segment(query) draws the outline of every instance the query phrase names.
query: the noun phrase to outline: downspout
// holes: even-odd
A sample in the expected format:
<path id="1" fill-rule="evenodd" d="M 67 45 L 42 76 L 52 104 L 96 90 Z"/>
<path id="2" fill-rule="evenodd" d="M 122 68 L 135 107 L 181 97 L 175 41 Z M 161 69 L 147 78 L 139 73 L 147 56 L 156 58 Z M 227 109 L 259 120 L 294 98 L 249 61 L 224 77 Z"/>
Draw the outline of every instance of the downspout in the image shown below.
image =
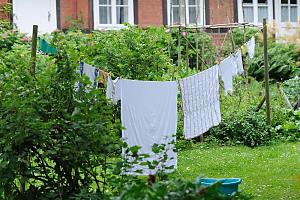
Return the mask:
<path id="1" fill-rule="evenodd" d="M 275 0 L 272 0 L 272 5 L 273 3 L 272 9 L 273 7 L 272 11 L 273 9 L 273 24 L 274 28 L 273 26 L 274 30 L 276 30 L 275 27 L 276 20 L 275 22 L 276 17 L 275 16 L 276 13 L 275 9 L 276 11 L 275 6 Z M 275 31 L 272 35 L 272 36 L 275 42 L 276 38 L 276 34 Z"/>
<path id="2" fill-rule="evenodd" d="M 56 15 L 57 25 L 57 29 L 61 30 L 62 29 L 61 22 L 61 9 L 60 0 L 56 0 Z"/>
<path id="3" fill-rule="evenodd" d="M 78 20 L 78 0 L 75 0 L 75 9 L 74 7 L 75 13 L 75 20 Z"/>

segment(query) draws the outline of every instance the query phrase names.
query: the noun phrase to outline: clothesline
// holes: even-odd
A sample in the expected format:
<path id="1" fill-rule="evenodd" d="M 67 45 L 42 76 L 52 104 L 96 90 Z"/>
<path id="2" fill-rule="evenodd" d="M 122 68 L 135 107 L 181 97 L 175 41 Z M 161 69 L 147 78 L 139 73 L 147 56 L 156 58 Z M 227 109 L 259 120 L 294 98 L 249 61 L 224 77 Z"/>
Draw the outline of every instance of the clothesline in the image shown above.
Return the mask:
<path id="1" fill-rule="evenodd" d="M 107 80 L 107 98 L 111 99 L 115 105 L 120 99 L 121 103 L 121 118 L 122 124 L 125 129 L 122 130 L 122 137 L 129 147 L 136 146 L 141 146 L 140 153 L 149 155 L 149 157 L 142 158 L 141 162 L 137 162 L 128 154 L 126 149 L 122 150 L 124 158 L 128 159 L 130 163 L 134 160 L 133 167 L 124 172 L 125 174 L 146 175 L 152 175 L 163 169 L 165 173 L 172 172 L 170 167 L 177 168 L 177 156 L 174 145 L 171 141 L 176 141 L 175 135 L 177 128 L 178 115 L 177 110 L 178 81 L 144 81 L 120 79 L 112 80 L 110 75 Z M 218 64 L 194 75 L 179 80 L 182 100 L 182 107 L 184 118 L 184 134 L 186 139 L 191 139 L 202 135 L 211 128 L 221 123 L 220 96 L 220 91 L 219 87 L 220 79 L 224 82 L 225 95 L 233 90 L 233 77 L 243 72 L 241 49 L 233 55 L 232 54 Z M 96 80 L 99 73 L 93 66 L 82 63 L 80 65 L 80 74 L 85 74 L 90 77 L 92 82 Z M 165 149 L 157 153 L 152 153 L 152 146 L 156 144 L 159 145 L 164 145 Z M 142 164 L 146 162 L 158 162 L 154 169 Z M 167 154 L 168 160 L 160 159 Z M 247 44 L 253 44 L 254 37 Z M 252 51 L 248 46 L 248 52 Z"/>
<path id="2" fill-rule="evenodd" d="M 228 23 L 226 24 L 222 24 L 206 25 L 201 26 L 193 25 L 188 25 L 186 26 L 181 24 L 175 25 L 165 26 L 168 28 L 177 28 L 194 29 L 211 29 L 228 28 L 234 28 L 247 26 L 250 27 L 263 27 L 261 26 L 249 23 Z"/>

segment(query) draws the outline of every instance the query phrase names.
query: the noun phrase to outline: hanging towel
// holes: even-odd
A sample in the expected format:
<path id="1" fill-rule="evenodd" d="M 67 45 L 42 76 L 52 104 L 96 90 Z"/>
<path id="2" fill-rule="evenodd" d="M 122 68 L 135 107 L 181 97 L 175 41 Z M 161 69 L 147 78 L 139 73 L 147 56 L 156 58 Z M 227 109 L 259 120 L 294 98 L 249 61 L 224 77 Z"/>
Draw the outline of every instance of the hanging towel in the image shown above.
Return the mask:
<path id="1" fill-rule="evenodd" d="M 109 75 L 107 79 L 107 84 L 106 97 L 109 99 L 114 103 L 112 104 L 117 104 L 118 101 L 121 100 L 121 94 L 120 79 L 118 78 L 114 80 L 113 81 Z"/>
<path id="2" fill-rule="evenodd" d="M 240 49 L 239 49 L 235 55 L 234 56 L 234 60 L 236 64 L 237 69 L 237 73 L 241 75 L 242 74 L 244 73 L 244 70 L 242 58 L 242 53 Z"/>
<path id="3" fill-rule="evenodd" d="M 80 75 L 86 75 L 90 80 L 94 87 L 96 88 L 98 87 L 98 83 L 97 78 L 99 74 L 99 70 L 96 68 L 92 66 L 82 62 L 80 62 Z"/>
<path id="4" fill-rule="evenodd" d="M 237 66 L 233 57 L 234 56 L 229 56 L 221 62 L 219 66 L 220 76 L 224 84 L 225 95 L 229 94 L 227 93 L 233 91 L 233 77 L 237 75 L 238 73 Z"/>
<path id="5" fill-rule="evenodd" d="M 206 132 L 212 127 L 218 125 L 221 121 L 220 103 L 219 92 L 219 79 L 218 66 L 216 65 L 202 72 L 192 76 L 184 79 L 180 82 L 182 98 L 182 105 L 184 117 L 184 128 L 185 138 L 188 139 L 194 138 L 201 135 Z"/>
<path id="6" fill-rule="evenodd" d="M 247 47 L 249 58 L 253 59 L 252 58 L 254 57 L 255 53 L 255 37 L 252 37 L 247 43 Z"/>
<path id="7" fill-rule="evenodd" d="M 174 150 L 174 144 L 169 144 L 170 141 L 175 140 L 174 134 L 176 134 L 177 126 L 177 95 L 178 87 L 176 81 L 168 82 L 135 81 L 133 80 L 121 80 L 121 114 L 122 124 L 125 129 L 122 133 L 122 137 L 129 147 L 134 146 L 141 146 L 139 153 L 144 154 L 149 154 L 150 158 L 144 158 L 143 162 L 148 161 L 159 160 L 162 155 L 154 154 L 151 147 L 155 144 L 166 144 L 168 160 L 164 163 L 158 164 L 155 169 L 148 169 L 148 167 L 137 164 L 125 174 L 136 174 L 136 170 L 141 170 L 143 175 L 155 174 L 158 170 L 162 170 L 162 164 L 166 166 L 172 166 L 177 167 L 177 155 Z M 166 173 L 171 172 L 170 170 L 165 170 Z M 125 152 L 123 148 L 123 153 Z"/>

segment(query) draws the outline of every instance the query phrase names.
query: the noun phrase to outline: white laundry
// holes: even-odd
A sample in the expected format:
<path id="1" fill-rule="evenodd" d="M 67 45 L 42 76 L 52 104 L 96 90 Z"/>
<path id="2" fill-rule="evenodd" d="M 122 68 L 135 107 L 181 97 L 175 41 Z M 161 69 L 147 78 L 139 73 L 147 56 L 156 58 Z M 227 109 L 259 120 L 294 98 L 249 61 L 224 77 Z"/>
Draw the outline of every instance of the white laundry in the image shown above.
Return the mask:
<path id="1" fill-rule="evenodd" d="M 241 51 L 240 48 L 234 56 L 234 60 L 236 64 L 237 68 L 237 73 L 241 75 L 242 74 L 244 73 L 244 68 L 243 66 L 242 53 Z"/>
<path id="2" fill-rule="evenodd" d="M 249 57 L 252 59 L 254 57 L 255 53 L 255 37 L 252 37 L 247 43 L 247 48 Z"/>
<path id="3" fill-rule="evenodd" d="M 80 75 L 86 75 L 90 80 L 93 86 L 96 87 L 98 86 L 98 83 L 97 78 L 99 74 L 99 70 L 96 68 L 92 66 L 82 62 L 80 64 Z"/>
<path id="4" fill-rule="evenodd" d="M 218 125 L 221 121 L 220 103 L 219 90 L 219 70 L 217 65 L 202 72 L 187 78 L 183 79 L 180 83 L 181 87 L 182 103 L 184 118 L 184 128 L 185 138 L 188 139 L 194 138 L 201 135 L 206 132 L 212 127 Z"/>
<path id="5" fill-rule="evenodd" d="M 176 81 L 168 82 L 135 81 L 135 80 L 121 80 L 121 114 L 122 124 L 125 129 L 122 133 L 122 137 L 129 147 L 134 146 L 141 146 L 139 153 L 144 154 L 149 154 L 150 158 L 143 159 L 143 162 L 157 160 L 159 159 L 159 155 L 152 153 L 152 146 L 155 144 L 166 144 L 168 159 L 167 162 L 158 164 L 154 170 L 150 169 L 146 166 L 135 164 L 133 168 L 126 172 L 128 174 L 137 174 L 135 170 L 141 170 L 143 175 L 155 174 L 158 170 L 162 170 L 162 164 L 166 166 L 172 166 L 177 167 L 177 155 L 174 150 L 174 144 L 167 144 L 171 141 L 176 139 L 175 135 L 177 128 L 177 95 L 178 87 Z M 165 172 L 170 172 L 170 170 L 166 170 Z M 123 153 L 125 152 L 123 148 Z"/>
<path id="6" fill-rule="evenodd" d="M 121 100 L 121 94 L 120 79 L 118 78 L 114 80 L 112 80 L 110 76 L 108 76 L 107 83 L 106 97 L 111 100 L 114 104 L 117 104 L 118 101 Z"/>
<path id="7" fill-rule="evenodd" d="M 238 73 L 237 66 L 233 57 L 234 56 L 230 56 L 225 59 L 219 64 L 219 68 L 220 76 L 224 84 L 225 95 L 229 94 L 227 93 L 233 91 L 233 79 Z"/>

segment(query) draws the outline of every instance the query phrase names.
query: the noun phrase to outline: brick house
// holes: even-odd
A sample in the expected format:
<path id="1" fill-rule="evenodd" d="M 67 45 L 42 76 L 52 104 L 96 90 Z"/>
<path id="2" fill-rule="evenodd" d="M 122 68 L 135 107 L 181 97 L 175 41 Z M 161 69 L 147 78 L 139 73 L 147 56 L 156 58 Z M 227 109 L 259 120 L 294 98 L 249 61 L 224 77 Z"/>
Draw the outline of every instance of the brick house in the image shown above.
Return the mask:
<path id="1" fill-rule="evenodd" d="M 300 0 L 181 0 L 180 7 L 177 0 L 0 0 L 0 5 L 8 2 L 12 3 L 13 9 L 10 17 L 16 26 L 23 32 L 31 32 L 32 24 L 38 24 L 40 32 L 50 32 L 57 29 L 66 29 L 76 22 L 82 29 L 91 30 L 107 28 L 114 29 L 118 29 L 123 27 L 122 23 L 125 22 L 145 27 L 152 25 L 157 26 L 179 24 L 179 17 L 183 23 L 202 25 L 221 24 L 237 22 L 248 22 L 257 25 L 261 25 L 263 17 L 271 21 L 275 20 L 283 32 L 287 22 L 294 27 L 298 27 L 297 22 L 300 15 Z M 9 18 L 9 16 L 0 13 L 0 17 L 5 18 Z M 186 1 L 186 6 L 183 5 Z"/>

